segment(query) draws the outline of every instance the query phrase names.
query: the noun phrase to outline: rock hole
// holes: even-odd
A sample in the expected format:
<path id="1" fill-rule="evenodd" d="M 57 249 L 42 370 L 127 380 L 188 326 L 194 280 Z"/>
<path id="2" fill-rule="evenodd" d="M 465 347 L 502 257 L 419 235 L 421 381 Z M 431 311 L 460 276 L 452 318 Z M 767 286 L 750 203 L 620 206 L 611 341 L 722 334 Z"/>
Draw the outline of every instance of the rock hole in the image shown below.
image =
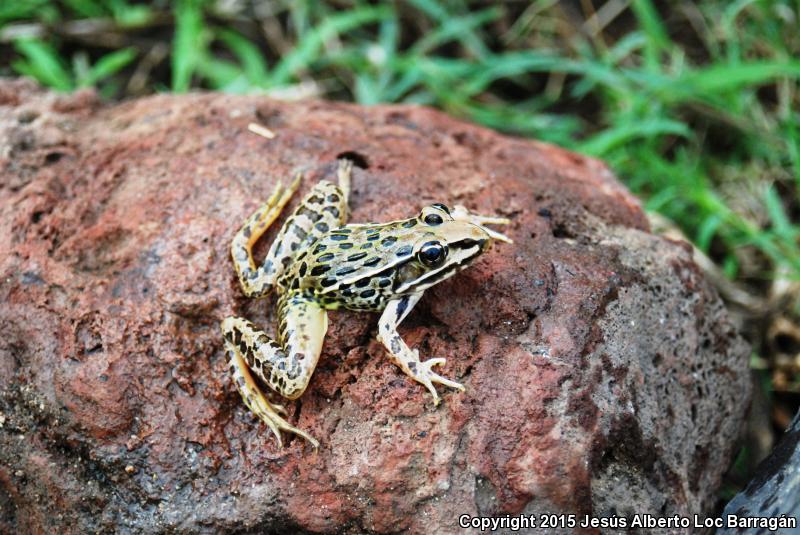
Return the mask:
<path id="1" fill-rule="evenodd" d="M 552 234 L 555 238 L 564 239 L 571 239 L 576 237 L 563 223 L 559 223 L 552 229 Z"/>
<path id="2" fill-rule="evenodd" d="M 31 216 L 31 223 L 35 224 L 39 222 L 44 213 L 43 211 L 35 211 Z"/>
<path id="3" fill-rule="evenodd" d="M 61 160 L 64 155 L 64 153 L 56 151 L 48 153 L 45 157 L 45 161 L 47 165 L 56 163 Z"/>
<path id="4" fill-rule="evenodd" d="M 20 124 L 27 124 L 31 123 L 39 117 L 39 112 L 32 110 L 23 110 L 19 115 L 17 119 Z"/>
<path id="5" fill-rule="evenodd" d="M 455 140 L 458 145 L 466 145 L 468 141 L 468 134 L 465 132 L 457 132 L 452 135 L 453 139 Z"/>
<path id="6" fill-rule="evenodd" d="M 368 169 L 370 165 L 368 159 L 363 155 L 355 151 L 346 151 L 337 155 L 335 159 L 345 159 L 349 160 L 357 167 L 361 169 Z"/>

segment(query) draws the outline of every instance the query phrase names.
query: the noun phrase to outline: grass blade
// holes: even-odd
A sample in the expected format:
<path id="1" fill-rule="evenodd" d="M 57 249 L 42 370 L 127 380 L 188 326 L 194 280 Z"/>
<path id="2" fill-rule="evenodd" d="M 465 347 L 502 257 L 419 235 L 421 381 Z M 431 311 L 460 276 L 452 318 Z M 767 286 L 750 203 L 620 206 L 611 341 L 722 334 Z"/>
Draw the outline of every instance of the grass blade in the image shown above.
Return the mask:
<path id="1" fill-rule="evenodd" d="M 296 48 L 286 55 L 277 65 L 269 77 L 269 86 L 276 86 L 288 84 L 301 69 L 306 68 L 319 58 L 320 52 L 325 42 L 339 34 L 348 32 L 363 25 L 380 21 L 392 16 L 392 10 L 385 7 L 363 7 L 357 9 L 329 17 L 322 24 L 306 33 Z"/>
<path id="2" fill-rule="evenodd" d="M 18 72 L 35 77 L 41 83 L 61 91 L 69 91 L 74 89 L 74 84 L 71 76 L 62 63 L 55 48 L 51 45 L 36 39 L 21 39 L 14 43 L 15 49 L 21 54 L 27 58 L 28 62 L 17 62 L 13 64 Z"/>
<path id="3" fill-rule="evenodd" d="M 651 119 L 649 120 L 627 122 L 603 131 L 591 137 L 587 140 L 577 144 L 577 149 L 581 152 L 591 155 L 601 157 L 613 149 L 637 138 L 651 138 L 659 136 L 670 135 L 690 138 L 691 132 L 687 126 L 680 122 L 667 119 Z"/>
<path id="4" fill-rule="evenodd" d="M 172 90 L 179 93 L 188 91 L 191 84 L 191 80 L 197 66 L 204 54 L 205 46 L 203 36 L 203 27 L 202 2 L 198 0 L 180 0 L 175 9 L 175 21 L 176 27 L 172 55 Z"/>
<path id="5" fill-rule="evenodd" d="M 242 69 L 248 80 L 252 85 L 259 87 L 266 86 L 268 79 L 268 70 L 267 65 L 258 47 L 241 35 L 231 30 L 222 30 L 217 33 L 217 37 L 236 55 L 242 65 Z"/>
<path id="6" fill-rule="evenodd" d="M 105 55 L 96 62 L 89 70 L 86 76 L 79 80 L 78 87 L 87 87 L 95 85 L 99 82 L 114 75 L 130 63 L 136 58 L 137 54 L 136 50 L 132 48 L 126 48 Z"/>

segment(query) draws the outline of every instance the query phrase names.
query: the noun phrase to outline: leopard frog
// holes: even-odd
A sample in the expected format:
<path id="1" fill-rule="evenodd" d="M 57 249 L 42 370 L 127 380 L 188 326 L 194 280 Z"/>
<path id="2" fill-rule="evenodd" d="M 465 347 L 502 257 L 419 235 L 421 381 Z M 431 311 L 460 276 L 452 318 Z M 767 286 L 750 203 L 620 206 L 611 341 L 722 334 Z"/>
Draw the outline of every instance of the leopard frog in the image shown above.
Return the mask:
<path id="1" fill-rule="evenodd" d="M 451 209 L 439 203 L 425 207 L 416 217 L 382 224 L 347 224 L 349 195 L 352 166 L 348 160 L 339 160 L 338 185 L 324 180 L 315 185 L 280 229 L 263 262 L 258 266 L 253 258 L 252 247 L 280 213 L 300 184 L 300 174 L 286 189 L 279 183 L 270 199 L 247 219 L 232 241 L 231 254 L 242 289 L 247 297 L 261 297 L 273 290 L 277 291 L 278 335 L 275 340 L 245 318 L 227 316 L 221 327 L 233 378 L 247 406 L 273 431 L 281 447 L 281 430 L 301 435 L 318 448 L 318 442 L 306 432 L 285 421 L 286 409 L 265 397 L 254 376 L 289 400 L 297 399 L 305 390 L 318 361 L 327 327 L 327 310 L 342 308 L 365 311 L 382 311 L 378 326 L 378 337 L 394 361 L 406 375 L 425 386 L 438 404 L 439 396 L 433 384 L 437 383 L 464 391 L 463 386 L 434 372 L 432 367 L 446 363 L 444 357 L 421 361 L 417 350 L 409 348 L 397 333 L 397 327 L 416 305 L 425 290 L 460 271 L 485 252 L 493 239 L 512 243 L 509 238 L 484 226 L 488 224 L 508 224 L 507 219 L 474 215 L 460 205 Z"/>

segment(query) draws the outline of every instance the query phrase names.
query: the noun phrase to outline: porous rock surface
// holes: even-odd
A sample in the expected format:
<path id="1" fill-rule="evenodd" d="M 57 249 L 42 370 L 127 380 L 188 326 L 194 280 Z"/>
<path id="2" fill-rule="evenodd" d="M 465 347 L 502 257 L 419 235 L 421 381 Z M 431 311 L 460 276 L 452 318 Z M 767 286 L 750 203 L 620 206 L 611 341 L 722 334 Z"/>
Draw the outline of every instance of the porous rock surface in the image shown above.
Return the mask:
<path id="1" fill-rule="evenodd" d="M 733 330 L 720 301 L 692 260 L 688 246 L 651 235 L 641 208 L 602 163 L 546 144 L 506 137 L 421 107 L 365 107 L 329 102 L 281 103 L 264 98 L 203 94 L 152 97 L 111 106 L 87 92 L 56 96 L 25 81 L 2 81 L 0 87 L 0 531 L 19 533 L 306 533 L 459 533 L 458 516 L 553 513 L 673 515 L 708 511 L 728 462 L 748 399 L 747 347 Z M 304 170 L 303 192 L 321 178 L 333 179 L 338 157 L 354 159 L 352 222 L 385 221 L 414 214 L 425 204 L 438 201 L 510 217 L 513 245 L 500 244 L 461 274 L 429 290 L 399 331 L 425 357 L 448 357 L 442 374 L 466 384 L 466 394 L 439 387 L 444 402 L 434 409 L 430 395 L 392 364 L 375 338 L 375 315 L 340 311 L 332 314 L 321 361 L 303 398 L 289 404 L 290 420 L 322 441 L 318 453 L 296 437 L 281 451 L 265 426 L 249 415 L 229 377 L 218 324 L 227 314 L 243 315 L 274 332 L 274 296 L 257 302 L 242 297 L 227 250 L 234 232 L 280 180 Z M 277 136 L 269 140 L 246 130 L 251 121 L 270 128 Z"/>

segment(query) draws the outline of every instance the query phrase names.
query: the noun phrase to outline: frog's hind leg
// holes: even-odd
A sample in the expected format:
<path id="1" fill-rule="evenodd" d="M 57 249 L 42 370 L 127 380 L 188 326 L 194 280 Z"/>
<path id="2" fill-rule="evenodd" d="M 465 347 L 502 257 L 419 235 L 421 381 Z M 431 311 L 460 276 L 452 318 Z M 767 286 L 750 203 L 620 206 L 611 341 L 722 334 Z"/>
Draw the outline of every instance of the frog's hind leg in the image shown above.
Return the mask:
<path id="1" fill-rule="evenodd" d="M 385 347 L 396 364 L 410 377 L 425 386 L 433 396 L 434 404 L 438 405 L 440 399 L 433 383 L 437 383 L 464 391 L 463 385 L 441 376 L 432 371 L 432 367 L 446 363 L 445 358 L 435 358 L 420 362 L 418 350 L 409 348 L 397 331 L 397 327 L 413 308 L 421 297 L 421 293 L 402 296 L 390 301 L 387 305 L 379 320 L 378 338 Z"/>
<path id="2" fill-rule="evenodd" d="M 258 268 L 252 256 L 252 248 L 258 240 L 277 217 L 298 187 L 302 178 L 298 174 L 288 188 L 284 188 L 279 181 L 271 197 L 247 219 L 232 241 L 231 248 L 231 253 L 236 271 L 244 293 L 249 297 L 260 297 L 269 293 L 281 271 L 269 258 Z"/>
<path id="3" fill-rule="evenodd" d="M 347 197 L 349 190 L 352 165 L 348 160 L 340 160 L 338 171 L 339 185 L 323 180 L 317 183 L 306 195 L 279 232 L 268 253 L 266 263 L 277 268 L 281 272 L 295 260 L 302 261 L 303 250 L 312 244 L 320 237 L 333 229 L 345 225 L 348 217 L 348 202 Z"/>
<path id="4" fill-rule="evenodd" d="M 295 400 L 304 392 L 319 358 L 325 333 L 327 329 L 327 314 L 314 298 L 296 294 L 289 294 L 282 297 L 279 303 L 280 331 L 279 342 L 274 341 L 250 322 L 242 318 L 230 317 L 221 322 L 226 347 L 231 356 L 230 365 L 234 380 L 246 404 L 274 432 L 281 446 L 280 430 L 291 432 L 301 436 L 318 448 L 318 442 L 307 433 L 292 426 L 278 414 L 283 408 L 270 403 L 260 390 L 252 375 L 256 375 L 265 383 L 285 397 Z"/>

